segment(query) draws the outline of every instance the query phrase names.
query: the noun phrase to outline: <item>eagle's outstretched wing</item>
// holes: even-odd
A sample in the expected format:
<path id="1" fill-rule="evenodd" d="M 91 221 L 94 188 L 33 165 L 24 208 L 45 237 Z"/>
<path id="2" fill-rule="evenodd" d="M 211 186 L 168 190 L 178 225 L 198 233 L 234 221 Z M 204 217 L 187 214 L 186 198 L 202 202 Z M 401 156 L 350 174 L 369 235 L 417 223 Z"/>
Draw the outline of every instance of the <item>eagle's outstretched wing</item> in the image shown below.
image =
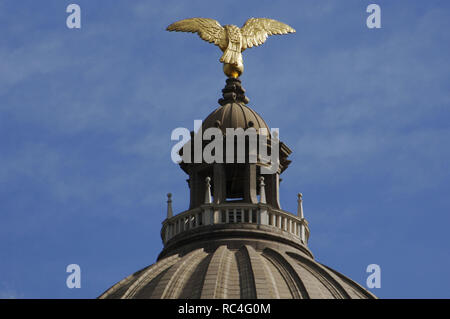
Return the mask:
<path id="1" fill-rule="evenodd" d="M 177 31 L 197 33 L 204 40 L 214 44 L 225 50 L 227 46 L 226 36 L 225 29 L 216 20 L 207 18 L 190 18 L 175 22 L 167 27 L 167 31 Z"/>
<path id="2" fill-rule="evenodd" d="M 258 46 L 264 43 L 269 35 L 280 34 L 294 33 L 295 29 L 286 24 L 272 19 L 262 18 L 249 18 L 245 23 L 241 29 L 242 39 L 242 52 L 246 49 L 254 46 Z"/>

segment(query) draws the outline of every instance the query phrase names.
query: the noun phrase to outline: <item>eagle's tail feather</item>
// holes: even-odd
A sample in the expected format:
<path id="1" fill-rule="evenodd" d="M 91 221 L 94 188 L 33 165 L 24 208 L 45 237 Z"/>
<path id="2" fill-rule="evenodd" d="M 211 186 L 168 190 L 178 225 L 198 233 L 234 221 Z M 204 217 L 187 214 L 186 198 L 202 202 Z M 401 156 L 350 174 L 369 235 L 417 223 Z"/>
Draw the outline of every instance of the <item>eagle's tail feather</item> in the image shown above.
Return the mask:
<path id="1" fill-rule="evenodd" d="M 220 59 L 220 62 L 225 63 L 233 64 L 236 65 L 240 65 L 243 63 L 242 58 L 241 49 L 238 44 L 230 43 L 229 44 L 227 48 Z"/>

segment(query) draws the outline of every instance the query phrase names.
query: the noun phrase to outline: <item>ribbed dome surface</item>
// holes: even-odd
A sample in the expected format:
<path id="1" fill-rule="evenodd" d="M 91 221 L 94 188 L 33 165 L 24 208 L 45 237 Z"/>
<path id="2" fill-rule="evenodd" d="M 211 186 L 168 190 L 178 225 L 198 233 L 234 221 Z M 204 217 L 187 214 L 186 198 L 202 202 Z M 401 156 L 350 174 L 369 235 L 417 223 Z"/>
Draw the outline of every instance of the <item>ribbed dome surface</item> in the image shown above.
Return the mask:
<path id="1" fill-rule="evenodd" d="M 228 103 L 214 110 L 204 121 L 202 128 L 204 130 L 211 127 L 217 127 L 221 129 L 226 134 L 226 128 L 243 128 L 244 130 L 250 127 L 256 128 L 257 133 L 260 128 L 266 128 L 268 133 L 270 133 L 270 130 L 268 126 L 261 116 L 253 110 L 242 103 Z"/>
<path id="2" fill-rule="evenodd" d="M 331 299 L 364 298 L 377 298 L 353 281 L 333 270 L 316 262 L 310 257 L 298 250 L 293 250 L 282 244 L 282 249 L 274 249 L 267 247 L 261 250 L 256 250 L 252 245 L 244 245 L 236 249 L 231 249 L 226 245 L 221 245 L 209 252 L 203 248 L 194 249 L 183 255 L 178 253 L 164 258 L 152 265 L 139 271 L 119 282 L 104 293 L 100 298 L 183 298 L 187 299 L 198 298 L 217 298 L 221 299 L 246 298 L 304 299 L 309 298 Z"/>

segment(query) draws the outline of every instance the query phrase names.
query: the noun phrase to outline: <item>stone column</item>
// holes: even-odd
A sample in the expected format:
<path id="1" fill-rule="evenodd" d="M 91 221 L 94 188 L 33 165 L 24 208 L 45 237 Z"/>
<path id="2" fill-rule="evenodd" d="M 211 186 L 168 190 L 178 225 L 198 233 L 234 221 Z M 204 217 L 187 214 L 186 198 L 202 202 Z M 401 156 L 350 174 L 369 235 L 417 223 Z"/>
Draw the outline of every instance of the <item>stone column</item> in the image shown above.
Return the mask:
<path id="1" fill-rule="evenodd" d="M 274 174 L 267 174 L 263 176 L 265 176 L 265 180 L 267 197 L 267 203 L 273 207 L 277 209 L 281 209 L 281 207 L 279 199 L 279 185 L 280 181 L 278 172 Z"/>
<path id="2" fill-rule="evenodd" d="M 213 171 L 214 199 L 214 203 L 217 204 L 223 203 L 226 199 L 226 180 L 225 165 L 222 163 L 214 163 L 213 166 Z"/>
<path id="3" fill-rule="evenodd" d="M 245 202 L 249 203 L 256 204 L 258 203 L 257 194 L 257 184 L 256 164 L 251 164 L 251 163 L 245 165 L 245 173 L 244 194 L 244 198 Z"/>

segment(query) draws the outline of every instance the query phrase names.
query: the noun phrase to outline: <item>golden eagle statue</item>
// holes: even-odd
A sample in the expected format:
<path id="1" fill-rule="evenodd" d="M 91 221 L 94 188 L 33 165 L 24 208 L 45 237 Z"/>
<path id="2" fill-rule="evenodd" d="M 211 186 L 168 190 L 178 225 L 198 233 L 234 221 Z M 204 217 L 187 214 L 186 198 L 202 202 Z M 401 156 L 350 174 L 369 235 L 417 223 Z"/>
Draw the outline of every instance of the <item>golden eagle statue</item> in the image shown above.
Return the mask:
<path id="1" fill-rule="evenodd" d="M 244 69 L 242 56 L 242 52 L 246 49 L 263 44 L 269 35 L 280 34 L 295 33 L 294 29 L 288 25 L 272 19 L 262 18 L 251 18 L 246 21 L 244 25 L 240 28 L 234 25 L 226 25 L 222 27 L 217 20 L 206 18 L 189 18 L 173 23 L 167 27 L 167 31 L 177 31 L 197 33 L 202 39 L 218 46 L 223 52 L 220 62 L 224 63 L 223 69 L 225 74 L 229 77 L 237 78 L 242 74 Z"/>

